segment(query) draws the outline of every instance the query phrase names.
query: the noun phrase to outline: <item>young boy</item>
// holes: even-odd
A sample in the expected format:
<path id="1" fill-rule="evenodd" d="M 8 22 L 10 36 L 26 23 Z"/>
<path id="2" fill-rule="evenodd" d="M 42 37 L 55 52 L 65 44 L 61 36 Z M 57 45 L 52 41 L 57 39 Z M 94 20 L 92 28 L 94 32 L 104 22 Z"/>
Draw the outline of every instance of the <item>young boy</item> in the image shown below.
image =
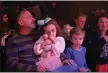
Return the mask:
<path id="1" fill-rule="evenodd" d="M 70 34 L 71 46 L 67 48 L 66 48 L 65 52 L 67 60 L 68 60 L 67 63 L 68 64 L 75 65 L 75 63 L 78 67 L 78 71 L 82 72 L 86 72 L 90 71 L 87 66 L 86 59 L 85 58 L 86 52 L 86 48 L 82 46 L 81 46 L 83 42 L 85 35 L 85 31 L 82 29 L 78 27 L 73 27 L 75 28 L 71 29 Z"/>

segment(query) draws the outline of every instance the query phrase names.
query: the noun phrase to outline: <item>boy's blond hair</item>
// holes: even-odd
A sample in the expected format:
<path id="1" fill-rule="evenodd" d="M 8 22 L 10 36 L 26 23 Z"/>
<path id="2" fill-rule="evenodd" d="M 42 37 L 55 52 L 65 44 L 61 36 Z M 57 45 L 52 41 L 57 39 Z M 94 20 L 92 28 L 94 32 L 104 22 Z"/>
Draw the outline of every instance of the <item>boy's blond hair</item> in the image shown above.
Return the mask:
<path id="1" fill-rule="evenodd" d="M 73 34 L 84 34 L 84 38 L 85 36 L 85 32 L 86 34 L 85 30 L 79 27 L 75 27 L 71 29 L 70 34 L 70 38 L 71 38 Z"/>

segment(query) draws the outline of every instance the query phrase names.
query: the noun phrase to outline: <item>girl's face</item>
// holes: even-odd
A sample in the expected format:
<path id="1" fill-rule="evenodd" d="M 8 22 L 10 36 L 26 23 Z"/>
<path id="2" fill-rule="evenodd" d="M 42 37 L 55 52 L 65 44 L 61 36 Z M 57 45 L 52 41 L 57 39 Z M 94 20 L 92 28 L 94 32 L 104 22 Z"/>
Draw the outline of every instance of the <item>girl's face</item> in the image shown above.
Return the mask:
<path id="1" fill-rule="evenodd" d="M 45 34 L 47 34 L 49 36 L 57 37 L 56 36 L 57 31 L 55 25 L 54 24 L 50 24 L 48 25 L 44 28 Z"/>
<path id="2" fill-rule="evenodd" d="M 98 22 L 98 27 L 100 31 L 107 31 L 108 29 L 108 19 L 105 17 L 101 17 Z"/>
<path id="3" fill-rule="evenodd" d="M 84 34 L 73 34 L 71 37 L 71 41 L 73 45 L 80 46 L 82 45 L 84 38 Z"/>

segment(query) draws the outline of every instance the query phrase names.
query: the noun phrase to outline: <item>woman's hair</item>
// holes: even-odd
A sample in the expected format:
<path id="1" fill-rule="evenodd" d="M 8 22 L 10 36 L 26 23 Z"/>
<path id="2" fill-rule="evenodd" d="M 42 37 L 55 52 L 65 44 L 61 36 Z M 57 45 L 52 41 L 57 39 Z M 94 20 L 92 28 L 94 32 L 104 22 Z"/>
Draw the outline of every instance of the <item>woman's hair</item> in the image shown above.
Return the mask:
<path id="1" fill-rule="evenodd" d="M 56 36 L 61 36 L 61 30 L 58 25 L 57 21 L 56 21 L 53 19 L 52 19 L 46 23 L 42 26 L 42 32 L 40 33 L 44 34 L 45 30 L 44 32 L 44 28 L 51 24 L 55 25 L 57 31 Z"/>
<path id="2" fill-rule="evenodd" d="M 108 18 L 108 14 L 104 13 L 105 14 L 100 14 L 98 20 L 103 17 Z"/>
<path id="3" fill-rule="evenodd" d="M 85 32 L 86 34 L 85 30 L 79 27 L 75 27 L 71 29 L 70 34 L 70 38 L 75 34 L 84 34 L 85 37 Z"/>

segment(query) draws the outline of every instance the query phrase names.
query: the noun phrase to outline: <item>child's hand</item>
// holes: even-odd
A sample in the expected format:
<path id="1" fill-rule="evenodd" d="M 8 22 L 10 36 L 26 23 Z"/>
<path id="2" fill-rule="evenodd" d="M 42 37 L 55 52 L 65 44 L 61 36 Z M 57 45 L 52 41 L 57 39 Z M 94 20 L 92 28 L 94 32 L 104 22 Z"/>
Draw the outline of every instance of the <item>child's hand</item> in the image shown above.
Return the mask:
<path id="1" fill-rule="evenodd" d="M 44 34 L 43 37 L 44 40 L 47 40 L 48 39 L 48 35 L 46 34 Z"/>
<path id="2" fill-rule="evenodd" d="M 48 40 L 45 41 L 45 45 L 53 44 L 52 43 L 52 41 L 48 39 Z"/>
<path id="3" fill-rule="evenodd" d="M 42 44 L 41 42 L 41 48 L 44 48 L 45 45 L 48 45 L 52 43 L 51 40 L 47 39 L 49 40 L 45 40 Z"/>
<path id="4" fill-rule="evenodd" d="M 55 37 L 53 35 L 49 35 L 49 39 L 53 42 L 55 42 Z"/>
<path id="5" fill-rule="evenodd" d="M 88 72 L 88 69 L 84 68 L 80 68 L 80 72 Z"/>

